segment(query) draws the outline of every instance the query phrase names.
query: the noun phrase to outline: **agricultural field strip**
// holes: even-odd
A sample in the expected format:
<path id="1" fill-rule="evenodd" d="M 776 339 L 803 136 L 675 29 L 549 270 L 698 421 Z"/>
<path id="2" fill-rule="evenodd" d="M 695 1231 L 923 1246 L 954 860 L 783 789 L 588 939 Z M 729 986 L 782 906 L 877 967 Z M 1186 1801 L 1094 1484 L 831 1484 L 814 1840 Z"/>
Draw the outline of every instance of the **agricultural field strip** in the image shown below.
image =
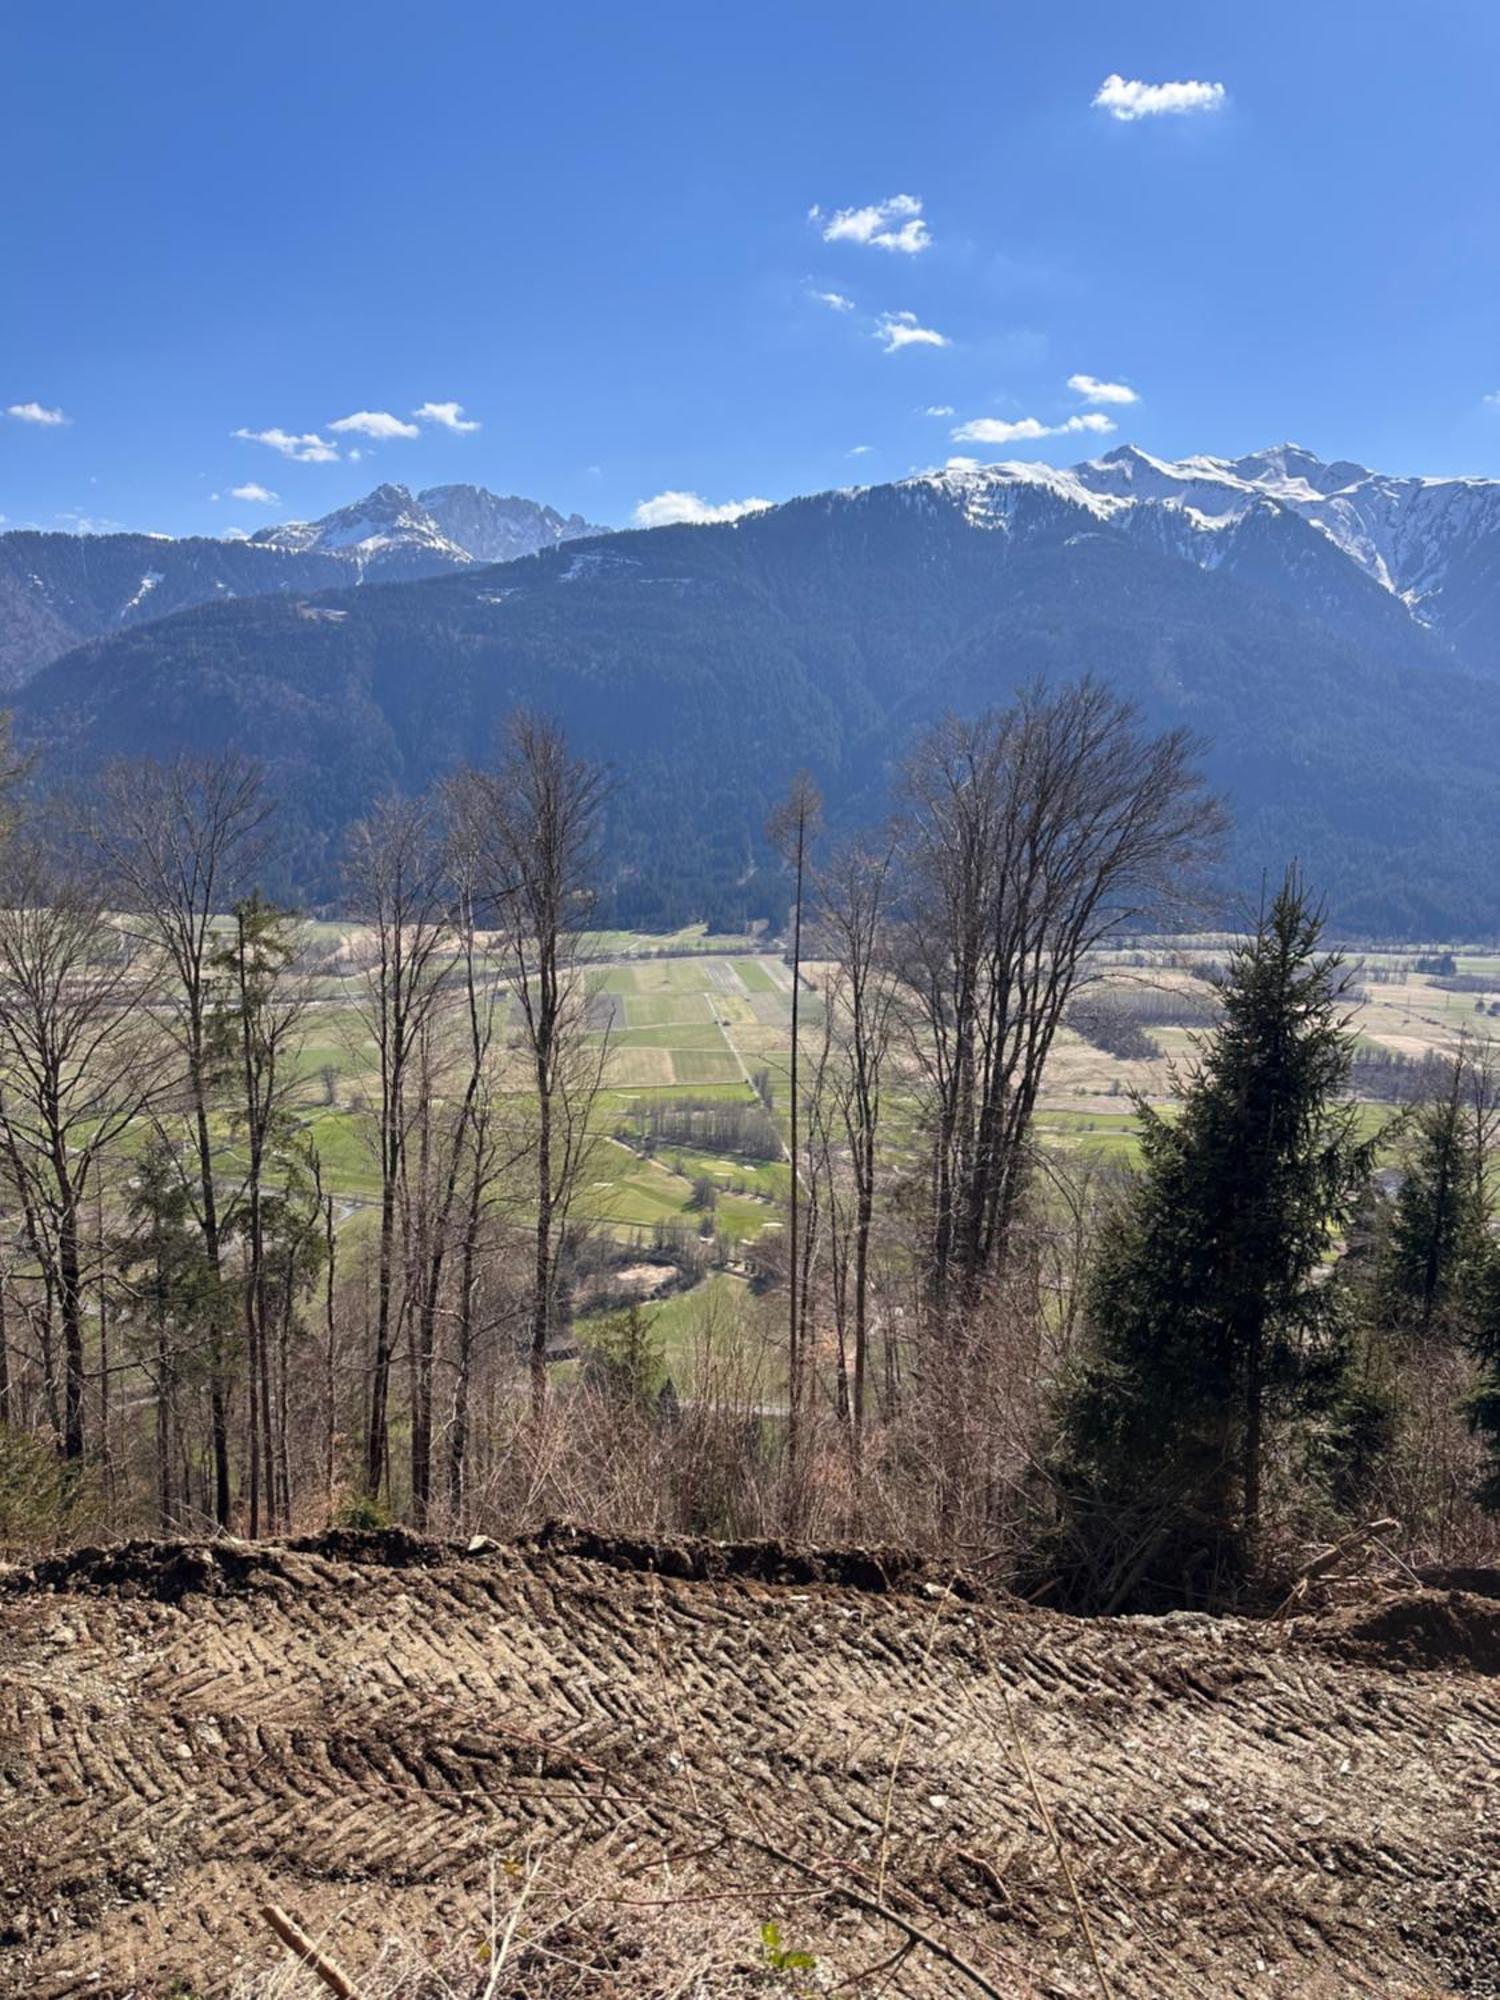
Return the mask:
<path id="1" fill-rule="evenodd" d="M 621 1107 L 642 1096 L 748 1096 L 752 1068 L 767 1068 L 784 1103 L 791 975 L 779 955 L 745 953 L 742 942 L 735 949 L 665 957 L 619 951 L 593 969 L 591 979 L 614 1000 L 606 1094 L 595 1122 L 602 1140 L 611 1135 Z M 297 1110 L 319 1145 L 329 1187 L 347 1213 L 368 1205 L 378 1188 L 373 1157 L 354 1098 L 367 1098 L 375 1083 L 374 1053 L 343 973 L 309 1010 L 308 1037 L 294 1060 L 304 1088 Z M 1138 1088 L 1159 1102 L 1167 1086 L 1166 1063 L 1122 1063 L 1066 1032 L 1060 1038 L 1038 1119 L 1043 1138 L 1064 1148 L 1128 1161 L 1136 1151 L 1128 1092 Z M 1358 1029 L 1363 1042 L 1414 1060 L 1452 1047 L 1461 1031 L 1482 1032 L 1490 1025 L 1485 996 L 1447 991 L 1409 970 L 1409 955 L 1367 956 Z M 613 1147 L 621 1172 L 595 1178 L 621 1188 L 621 1201 L 602 1200 L 599 1219 L 614 1227 L 645 1227 L 667 1213 L 689 1220 L 687 1182 L 658 1170 L 639 1182 L 642 1162 Z M 1201 992 L 1178 950 L 1162 965 L 1135 966 L 1104 960 L 1103 986 Z M 1191 1048 L 1188 1029 L 1153 1025 L 1150 1031 L 1163 1052 L 1181 1060 Z M 1459 958 L 1459 971 L 1482 977 L 1493 969 L 1500 996 L 1500 959 Z M 220 1153 L 232 1180 L 236 1155 L 226 1131 Z M 316 1093 L 331 1077 L 336 1101 L 327 1105 Z M 808 1036 L 816 1032 L 816 1009 L 809 1005 Z M 1372 1103 L 1368 1116 L 1387 1115 Z M 825 969 L 810 966 L 815 983 Z M 638 1180 L 633 1199 L 626 1184 Z"/>

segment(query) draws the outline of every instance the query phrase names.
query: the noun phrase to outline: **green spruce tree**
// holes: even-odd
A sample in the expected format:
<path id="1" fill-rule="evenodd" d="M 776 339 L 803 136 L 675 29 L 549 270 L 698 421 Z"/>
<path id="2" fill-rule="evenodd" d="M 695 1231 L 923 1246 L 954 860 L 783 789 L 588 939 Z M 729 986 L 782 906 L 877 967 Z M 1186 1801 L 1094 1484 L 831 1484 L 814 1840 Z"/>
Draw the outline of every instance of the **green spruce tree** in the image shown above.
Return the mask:
<path id="1" fill-rule="evenodd" d="M 1481 1303 L 1471 1335 L 1471 1345 L 1481 1365 L 1480 1381 L 1467 1406 L 1470 1426 L 1485 1446 L 1486 1461 L 1474 1498 L 1488 1511 L 1500 1513 L 1500 1256 L 1492 1257 L 1485 1274 Z"/>
<path id="2" fill-rule="evenodd" d="M 1145 1168 L 1103 1238 L 1086 1306 L 1092 1353 L 1065 1405 L 1066 1477 L 1080 1547 L 1090 1552 L 1090 1594 L 1123 1603 L 1153 1568 L 1167 1567 L 1169 1591 L 1180 1584 L 1186 1567 L 1224 1582 L 1243 1576 L 1255 1560 L 1262 1519 L 1264 1467 L 1275 1428 L 1332 1403 L 1345 1358 L 1335 1288 L 1326 1284 L 1325 1257 L 1368 1181 L 1373 1145 L 1358 1138 L 1356 1108 L 1344 1095 L 1354 1054 L 1342 962 L 1319 950 L 1321 919 L 1293 872 L 1233 957 L 1221 989 L 1222 1017 L 1201 1043 L 1175 1122 L 1138 1103 Z"/>
<path id="3" fill-rule="evenodd" d="M 1469 1323 L 1488 1250 L 1483 1136 L 1476 1136 L 1471 1068 L 1468 1052 L 1463 1049 L 1446 1067 L 1441 1086 L 1416 1109 L 1406 1167 L 1392 1206 L 1384 1263 L 1385 1290 L 1389 1317 L 1394 1329 L 1422 1336 L 1463 1332 Z"/>

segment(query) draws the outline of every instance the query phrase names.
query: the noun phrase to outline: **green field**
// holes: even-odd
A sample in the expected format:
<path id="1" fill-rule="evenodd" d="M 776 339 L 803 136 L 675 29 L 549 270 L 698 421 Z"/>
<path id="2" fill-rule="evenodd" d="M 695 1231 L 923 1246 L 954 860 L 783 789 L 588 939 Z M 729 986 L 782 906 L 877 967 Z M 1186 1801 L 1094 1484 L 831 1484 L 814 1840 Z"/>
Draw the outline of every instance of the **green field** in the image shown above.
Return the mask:
<path id="1" fill-rule="evenodd" d="M 636 1133 L 642 1105 L 683 1100 L 752 1103 L 754 1074 L 768 1071 L 779 1117 L 785 1117 L 791 994 L 790 970 L 779 955 L 752 952 L 746 939 L 709 941 L 699 932 L 668 940 L 608 934 L 589 976 L 592 1041 L 605 1060 L 604 1083 L 593 1114 L 594 1143 L 575 1205 L 578 1218 L 629 1243 L 665 1223 L 698 1232 L 705 1220 L 693 1184 L 708 1179 L 716 1191 L 711 1230 L 730 1245 L 746 1243 L 777 1222 L 789 1175 L 785 1163 L 732 1157 L 663 1144 L 652 1159 L 617 1141 L 616 1132 Z M 359 975 L 320 976 L 296 1062 L 298 1119 L 319 1148 L 325 1181 L 351 1219 L 379 1193 L 369 1116 L 377 1085 L 373 1049 L 361 1016 Z M 1168 1023 L 1149 1029 L 1162 1057 L 1152 1062 L 1118 1061 L 1065 1030 L 1058 1039 L 1038 1120 L 1039 1141 L 1063 1158 L 1129 1166 L 1139 1156 L 1131 1092 L 1170 1106 L 1172 1065 L 1191 1058 L 1191 1031 Z M 1473 993 L 1451 993 L 1411 969 L 1410 954 L 1370 954 L 1357 1026 L 1361 1042 L 1415 1058 L 1448 1048 L 1482 1019 Z M 1169 950 L 1127 953 L 1108 963 L 1105 979 L 1158 991 L 1174 981 L 1193 991 L 1186 969 L 1196 952 L 1221 956 L 1220 941 L 1186 940 Z M 897 1085 L 887 1096 L 887 1134 L 892 1157 L 906 1158 L 914 1139 L 912 1098 Z M 802 997 L 803 1051 L 813 1057 L 821 1037 L 821 968 L 812 967 Z M 1469 955 L 1458 962 L 1470 976 L 1495 977 L 1500 1000 L 1500 959 Z M 1376 1130 L 1392 1115 L 1389 1105 L 1364 1106 L 1365 1129 Z"/>

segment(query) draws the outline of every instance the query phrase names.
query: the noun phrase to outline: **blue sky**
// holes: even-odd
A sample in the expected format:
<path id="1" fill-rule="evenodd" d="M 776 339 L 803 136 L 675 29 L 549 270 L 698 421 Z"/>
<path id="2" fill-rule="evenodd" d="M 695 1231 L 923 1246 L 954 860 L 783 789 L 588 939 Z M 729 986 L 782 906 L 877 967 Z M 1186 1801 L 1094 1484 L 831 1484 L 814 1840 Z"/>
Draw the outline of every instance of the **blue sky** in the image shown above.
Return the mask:
<path id="1" fill-rule="evenodd" d="M 1395 471 L 1499 473 L 1500 355 L 1499 7 L 1491 0 L 1383 0 L 888 5 L 885 0 L 537 4 L 189 5 L 9 1 L 0 78 L 0 172 L 6 192 L 0 294 L 0 505 L 7 525 L 114 524 L 173 533 L 219 532 L 328 511 L 387 478 L 413 486 L 469 479 L 618 524 L 684 509 L 660 495 L 698 495 L 706 507 L 903 475 L 951 456 L 1079 458 L 1129 439 L 1161 454 L 1237 453 L 1287 438 Z M 1196 83 L 1162 101 L 1133 87 Z"/>

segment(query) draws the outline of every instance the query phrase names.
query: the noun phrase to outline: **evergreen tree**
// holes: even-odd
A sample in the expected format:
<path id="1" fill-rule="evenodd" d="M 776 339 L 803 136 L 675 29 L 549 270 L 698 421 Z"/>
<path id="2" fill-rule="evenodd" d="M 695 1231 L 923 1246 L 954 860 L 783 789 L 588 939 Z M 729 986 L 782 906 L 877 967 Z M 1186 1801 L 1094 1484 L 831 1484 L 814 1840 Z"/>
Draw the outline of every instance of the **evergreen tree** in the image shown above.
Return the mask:
<path id="1" fill-rule="evenodd" d="M 115 1242 L 119 1274 L 134 1305 L 127 1317 L 135 1332 L 131 1344 L 154 1386 L 157 1502 L 162 1532 L 171 1532 L 178 1522 L 178 1503 L 185 1495 L 186 1477 L 178 1478 L 183 1446 L 179 1400 L 182 1390 L 199 1379 L 214 1349 L 213 1329 L 222 1311 L 222 1284 L 203 1241 L 181 1159 L 159 1131 L 150 1138 L 137 1158 L 125 1228 Z"/>
<path id="2" fill-rule="evenodd" d="M 1483 1369 L 1479 1384 L 1467 1407 L 1471 1429 L 1484 1441 L 1487 1463 L 1474 1497 L 1486 1510 L 1500 1514 L 1500 1256 L 1492 1258 L 1486 1270 L 1480 1311 L 1470 1340 Z"/>
<path id="3" fill-rule="evenodd" d="M 1065 1408 L 1071 1487 L 1081 1523 L 1106 1524 L 1123 1539 L 1106 1594 L 1122 1599 L 1171 1544 L 1179 1563 L 1208 1560 L 1241 1574 L 1253 1559 L 1261 1521 L 1264 1466 L 1271 1427 L 1328 1406 L 1338 1389 L 1344 1353 L 1335 1288 L 1325 1283 L 1324 1257 L 1368 1181 L 1372 1146 L 1357 1139 L 1355 1105 L 1342 1097 L 1354 1056 L 1341 960 L 1318 952 L 1321 919 L 1293 872 L 1232 960 L 1221 988 L 1222 1018 L 1203 1042 L 1175 1122 L 1138 1103 L 1145 1168 L 1105 1236 L 1091 1281 L 1087 1318 L 1095 1350 Z"/>
<path id="4" fill-rule="evenodd" d="M 1469 1059 L 1462 1051 L 1448 1066 L 1443 1088 L 1421 1105 L 1413 1119 L 1413 1141 L 1403 1178 L 1392 1207 L 1385 1259 L 1385 1289 L 1391 1318 L 1398 1327 L 1428 1335 L 1444 1326 L 1456 1331 L 1468 1322 L 1488 1250 L 1483 1143 L 1476 1143 Z"/>
<path id="5" fill-rule="evenodd" d="M 588 1333 L 585 1354 L 584 1379 L 604 1392 L 618 1406 L 644 1411 L 653 1407 L 667 1379 L 662 1345 L 653 1330 L 655 1315 L 644 1311 L 637 1302 L 602 1317 Z"/>

